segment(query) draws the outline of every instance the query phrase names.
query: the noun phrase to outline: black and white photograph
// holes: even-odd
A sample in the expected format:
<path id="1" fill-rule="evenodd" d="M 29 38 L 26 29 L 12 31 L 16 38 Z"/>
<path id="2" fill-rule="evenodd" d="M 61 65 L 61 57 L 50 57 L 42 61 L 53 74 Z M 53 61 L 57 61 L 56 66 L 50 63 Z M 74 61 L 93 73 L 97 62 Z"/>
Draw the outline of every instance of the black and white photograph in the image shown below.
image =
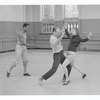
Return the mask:
<path id="1" fill-rule="evenodd" d="M 72 95 L 100 95 L 100 4 L 96 5 L 97 4 L 70 4 L 66 3 L 62 4 L 36 4 L 32 4 L 10 5 L 0 5 L 0 95 L 29 95 L 67 95 L 65 96 Z"/>

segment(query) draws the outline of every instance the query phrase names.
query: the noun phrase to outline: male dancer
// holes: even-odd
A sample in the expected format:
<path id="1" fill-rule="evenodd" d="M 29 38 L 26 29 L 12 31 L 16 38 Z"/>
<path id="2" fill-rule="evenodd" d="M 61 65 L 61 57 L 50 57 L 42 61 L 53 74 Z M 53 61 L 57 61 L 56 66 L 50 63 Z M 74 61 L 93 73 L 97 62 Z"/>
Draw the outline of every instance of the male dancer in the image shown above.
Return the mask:
<path id="1" fill-rule="evenodd" d="M 35 45 L 33 44 L 28 44 L 26 43 L 27 33 L 29 29 L 29 24 L 25 23 L 23 25 L 23 30 L 21 32 L 17 33 L 17 42 L 15 50 L 16 54 L 16 57 L 13 62 L 10 68 L 7 72 L 6 76 L 9 78 L 10 76 L 10 74 L 13 68 L 16 67 L 16 66 L 19 62 L 21 58 L 22 60 L 24 69 L 24 73 L 23 76 L 31 76 L 27 71 L 27 62 L 28 64 L 27 55 L 27 46 L 33 47 Z"/>
<path id="2" fill-rule="evenodd" d="M 63 51 L 64 53 L 63 48 L 61 42 L 61 41 L 63 37 L 65 32 L 64 31 L 63 29 L 62 33 L 59 28 L 54 28 L 53 31 L 53 35 L 51 35 L 50 40 L 51 47 L 53 52 L 53 59 L 54 59 L 52 68 L 45 74 L 41 77 L 40 76 L 39 83 L 41 86 L 43 81 L 43 80 L 47 80 L 48 79 L 56 72 L 59 65 L 60 64 L 62 64 L 66 58 L 66 56 L 65 58 Z M 68 77 L 70 75 L 71 67 L 70 63 L 67 67 L 68 73 Z"/>

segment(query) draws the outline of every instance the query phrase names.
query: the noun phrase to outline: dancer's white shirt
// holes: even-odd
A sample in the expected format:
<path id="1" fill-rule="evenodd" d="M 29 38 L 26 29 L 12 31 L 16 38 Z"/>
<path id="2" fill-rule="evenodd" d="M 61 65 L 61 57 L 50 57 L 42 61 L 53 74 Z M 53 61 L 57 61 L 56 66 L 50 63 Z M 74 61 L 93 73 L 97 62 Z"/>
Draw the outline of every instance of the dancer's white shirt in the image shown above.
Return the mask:
<path id="1" fill-rule="evenodd" d="M 50 43 L 53 53 L 57 53 L 61 51 L 62 49 L 63 51 L 63 48 L 61 42 L 59 42 L 56 46 L 55 44 L 57 40 L 57 37 L 56 37 L 52 35 L 51 35 L 50 39 Z"/>

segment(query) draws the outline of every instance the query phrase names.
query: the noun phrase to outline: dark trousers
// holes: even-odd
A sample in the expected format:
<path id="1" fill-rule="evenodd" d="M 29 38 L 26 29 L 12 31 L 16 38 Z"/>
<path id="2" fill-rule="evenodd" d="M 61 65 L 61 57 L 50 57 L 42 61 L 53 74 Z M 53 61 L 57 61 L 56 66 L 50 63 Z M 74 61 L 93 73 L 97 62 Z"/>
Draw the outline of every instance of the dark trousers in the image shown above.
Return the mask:
<path id="1" fill-rule="evenodd" d="M 60 53 L 55 53 L 53 54 L 53 58 L 54 62 L 53 60 L 53 65 L 51 69 L 45 74 L 41 77 L 46 80 L 49 78 L 56 72 L 59 65 L 60 64 L 62 64 L 66 58 L 64 55 L 63 49 L 62 51 L 58 52 Z M 68 71 L 68 77 L 70 75 L 71 69 L 72 68 L 70 64 L 67 66 L 66 67 Z M 63 77 L 65 78 L 65 74 Z"/>

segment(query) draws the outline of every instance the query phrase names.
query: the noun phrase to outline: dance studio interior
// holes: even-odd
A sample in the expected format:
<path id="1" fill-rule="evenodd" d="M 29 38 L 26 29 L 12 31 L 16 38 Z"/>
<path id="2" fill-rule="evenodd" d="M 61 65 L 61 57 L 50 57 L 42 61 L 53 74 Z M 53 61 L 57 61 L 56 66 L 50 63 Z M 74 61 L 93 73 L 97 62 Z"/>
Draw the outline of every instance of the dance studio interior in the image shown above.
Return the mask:
<path id="1" fill-rule="evenodd" d="M 67 5 L 0 5 L 0 95 L 100 95 L 100 40 L 100 5 L 69 5 L 65 4 Z M 83 80 L 81 74 L 73 68 L 72 69 L 70 75 L 70 80 L 71 82 L 67 85 L 63 85 L 62 83 L 62 79 L 64 72 L 61 65 L 60 64 L 57 70 L 48 80 L 44 80 L 43 82 L 43 86 L 39 86 L 39 78 L 49 70 L 52 68 L 53 60 L 53 56 L 52 49 L 50 43 L 50 37 L 53 33 L 53 28 L 57 26 L 61 31 L 65 24 L 67 24 L 68 33 L 69 31 L 70 33 L 73 28 L 77 28 L 79 31 L 79 35 L 82 39 L 83 38 L 87 37 L 88 33 L 91 32 L 92 36 L 90 40 L 86 42 L 81 42 L 78 47 L 77 50 L 77 56 L 75 62 L 75 64 L 79 67 L 86 73 L 86 76 Z M 16 56 L 15 47 L 16 47 L 17 39 L 17 32 L 21 30 L 24 23 L 28 23 L 29 25 L 29 30 L 27 33 L 27 37 L 26 42 L 29 44 L 34 44 L 34 47 L 27 47 L 27 60 L 28 58 L 27 71 L 32 75 L 30 76 L 23 76 L 23 65 L 22 61 L 19 62 L 17 66 L 13 69 L 9 78 L 6 75 L 7 72 Z M 67 51 L 70 40 L 65 34 L 61 41 L 63 48 L 65 56 L 66 56 Z"/>

